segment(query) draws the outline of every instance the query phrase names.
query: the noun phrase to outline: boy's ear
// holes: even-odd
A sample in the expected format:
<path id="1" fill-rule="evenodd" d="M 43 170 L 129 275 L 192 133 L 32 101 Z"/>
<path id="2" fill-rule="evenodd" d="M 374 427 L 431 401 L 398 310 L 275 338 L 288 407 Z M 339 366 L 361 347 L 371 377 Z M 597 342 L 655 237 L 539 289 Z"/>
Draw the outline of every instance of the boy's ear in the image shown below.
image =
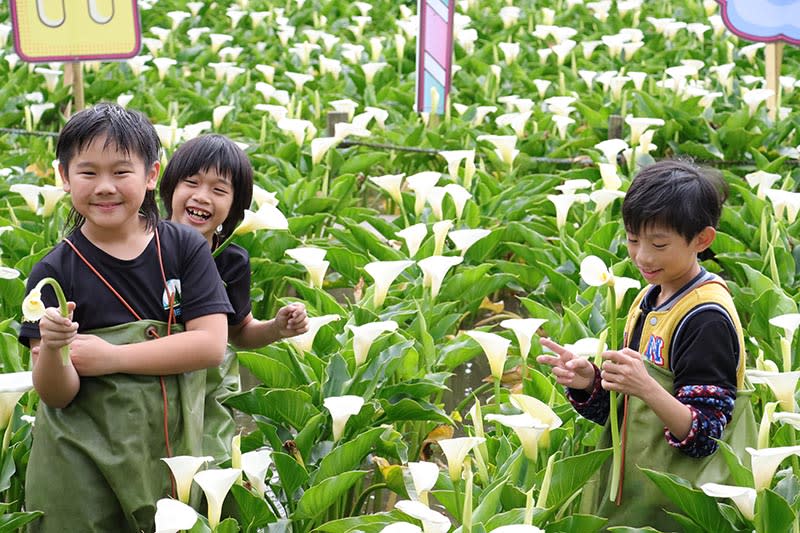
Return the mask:
<path id="1" fill-rule="evenodd" d="M 695 238 L 695 242 L 696 250 L 698 253 L 703 251 L 709 248 L 713 242 L 716 236 L 716 229 L 711 226 L 706 226 Z"/>
<path id="2" fill-rule="evenodd" d="M 156 186 L 160 172 L 160 161 L 155 161 L 148 171 L 146 178 L 147 190 L 154 190 Z"/>
<path id="3" fill-rule="evenodd" d="M 62 187 L 65 192 L 70 192 L 70 187 L 69 178 L 66 167 L 62 164 L 58 164 L 58 171 L 61 177 Z"/>

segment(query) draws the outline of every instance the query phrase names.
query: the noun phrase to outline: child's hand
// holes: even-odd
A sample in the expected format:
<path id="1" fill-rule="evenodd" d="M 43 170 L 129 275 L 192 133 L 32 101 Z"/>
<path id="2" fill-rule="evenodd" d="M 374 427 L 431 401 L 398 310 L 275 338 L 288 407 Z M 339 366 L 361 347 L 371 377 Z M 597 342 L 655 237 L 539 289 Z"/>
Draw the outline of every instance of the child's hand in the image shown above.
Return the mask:
<path id="1" fill-rule="evenodd" d="M 643 398 L 645 394 L 651 391 L 654 385 L 653 379 L 646 370 L 641 354 L 628 348 L 618 351 L 607 351 L 602 353 L 603 362 L 601 374 L 602 381 L 601 385 L 604 389 Z"/>
<path id="2" fill-rule="evenodd" d="M 279 309 L 274 319 L 275 326 L 281 338 L 287 338 L 302 334 L 308 331 L 308 319 L 304 305 L 298 302 L 283 307 Z"/>
<path id="3" fill-rule="evenodd" d="M 72 321 L 72 314 L 75 308 L 75 302 L 68 302 L 67 305 L 69 313 L 69 317 L 63 317 L 58 308 L 47 308 L 39 323 L 39 327 L 41 338 L 40 345 L 40 354 L 43 349 L 47 352 L 58 352 L 63 346 L 71 344 L 77 336 L 78 324 Z"/>
<path id="4" fill-rule="evenodd" d="M 537 362 L 550 366 L 553 374 L 556 378 L 557 382 L 570 388 L 582 390 L 589 392 L 593 389 L 595 376 L 595 372 L 594 367 L 588 359 L 581 357 L 575 355 L 560 345 L 546 338 L 540 338 L 540 344 L 554 352 L 558 356 L 541 355 L 537 357 Z"/>
<path id="5" fill-rule="evenodd" d="M 114 346 L 101 338 L 94 335 L 78 334 L 71 346 L 71 360 L 74 367 L 80 376 L 97 376 L 110 374 L 120 371 L 115 367 Z"/>

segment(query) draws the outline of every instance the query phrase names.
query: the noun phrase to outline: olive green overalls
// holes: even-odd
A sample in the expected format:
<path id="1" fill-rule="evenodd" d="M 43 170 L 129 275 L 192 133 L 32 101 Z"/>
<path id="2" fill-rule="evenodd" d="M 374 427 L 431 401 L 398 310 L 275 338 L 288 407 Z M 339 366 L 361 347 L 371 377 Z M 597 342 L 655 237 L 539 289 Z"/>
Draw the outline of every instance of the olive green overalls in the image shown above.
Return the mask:
<path id="1" fill-rule="evenodd" d="M 619 404 L 620 431 L 623 451 L 622 477 L 616 503 L 609 498 L 611 459 L 607 461 L 595 478 L 585 487 L 581 510 L 609 518 L 607 526 L 624 525 L 634 527 L 650 526 L 663 532 L 682 531 L 681 527 L 663 511 L 681 512 L 639 468 L 645 468 L 673 474 L 689 481 L 696 487 L 707 482 L 732 484 L 731 476 L 722 454 L 717 452 L 704 458 L 693 458 L 670 446 L 664 437 L 664 422 L 639 398 L 627 396 Z M 726 425 L 721 440 L 729 444 L 740 457 L 746 456 L 744 448 L 756 444 L 757 429 L 750 401 L 752 390 L 745 382 L 744 373 L 746 358 L 742 328 L 732 300 L 723 281 L 718 279 L 700 285 L 690 290 L 666 310 L 650 312 L 646 317 L 640 340 L 640 353 L 644 350 L 653 335 L 656 346 L 662 347 L 656 364 L 644 357 L 644 363 L 650 375 L 663 387 L 672 393 L 674 376 L 669 369 L 670 344 L 676 328 L 688 312 L 702 304 L 716 304 L 725 309 L 733 321 L 741 348 L 737 368 L 737 390 L 732 420 Z M 649 287 L 639 293 L 628 314 L 625 330 L 625 339 L 629 338 L 641 313 L 640 304 Z M 607 422 L 598 448 L 611 448 L 610 427 Z"/>

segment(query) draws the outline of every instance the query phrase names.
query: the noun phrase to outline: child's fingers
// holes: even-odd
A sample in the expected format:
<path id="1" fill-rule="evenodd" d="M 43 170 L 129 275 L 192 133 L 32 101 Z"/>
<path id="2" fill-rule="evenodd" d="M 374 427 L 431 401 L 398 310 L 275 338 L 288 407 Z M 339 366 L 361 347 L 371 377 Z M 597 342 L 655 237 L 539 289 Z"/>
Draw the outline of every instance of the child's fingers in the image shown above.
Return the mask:
<path id="1" fill-rule="evenodd" d="M 562 365 L 562 361 L 559 357 L 544 355 L 539 355 L 536 359 L 538 363 L 546 365 L 553 367 L 557 367 Z"/>

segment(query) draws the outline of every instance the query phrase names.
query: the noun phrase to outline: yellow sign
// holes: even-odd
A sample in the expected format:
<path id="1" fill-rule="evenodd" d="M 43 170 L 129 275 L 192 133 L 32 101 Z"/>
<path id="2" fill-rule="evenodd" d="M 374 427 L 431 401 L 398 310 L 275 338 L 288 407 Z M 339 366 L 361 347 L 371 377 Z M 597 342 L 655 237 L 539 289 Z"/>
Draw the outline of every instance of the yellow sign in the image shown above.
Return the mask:
<path id="1" fill-rule="evenodd" d="M 31 62 L 70 61 L 130 58 L 138 54 L 141 44 L 141 32 L 137 5 L 135 0 L 10 0 L 10 6 L 16 52 L 23 60 Z"/>

